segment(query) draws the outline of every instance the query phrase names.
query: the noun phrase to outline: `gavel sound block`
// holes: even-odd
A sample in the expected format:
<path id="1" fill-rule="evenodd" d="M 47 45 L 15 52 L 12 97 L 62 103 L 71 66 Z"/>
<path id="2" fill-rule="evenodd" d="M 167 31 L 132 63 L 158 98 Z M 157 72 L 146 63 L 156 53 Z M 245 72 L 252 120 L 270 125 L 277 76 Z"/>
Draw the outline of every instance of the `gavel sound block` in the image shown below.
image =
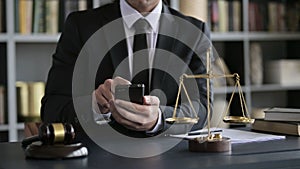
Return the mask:
<path id="1" fill-rule="evenodd" d="M 66 124 L 58 123 L 42 123 L 39 128 L 39 134 L 35 136 L 29 137 L 22 141 L 22 146 L 25 152 L 25 156 L 28 158 L 45 159 L 64 159 L 69 158 L 84 157 L 88 155 L 88 149 L 81 144 L 83 143 L 72 143 L 75 137 L 75 132 L 73 126 L 70 124 L 64 123 Z"/>

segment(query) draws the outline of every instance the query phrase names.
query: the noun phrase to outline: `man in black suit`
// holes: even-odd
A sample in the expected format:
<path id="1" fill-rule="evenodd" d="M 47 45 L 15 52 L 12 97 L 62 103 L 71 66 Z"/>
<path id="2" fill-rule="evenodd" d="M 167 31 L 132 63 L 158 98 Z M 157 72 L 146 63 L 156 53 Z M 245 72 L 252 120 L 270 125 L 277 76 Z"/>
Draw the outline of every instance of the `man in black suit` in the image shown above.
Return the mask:
<path id="1" fill-rule="evenodd" d="M 165 119 L 172 116 L 178 89 L 178 80 L 181 74 L 185 73 L 200 74 L 205 74 L 206 70 L 203 58 L 210 45 L 209 36 L 209 31 L 205 23 L 194 18 L 185 16 L 178 12 L 170 8 L 160 0 L 116 0 L 115 2 L 96 9 L 80 12 L 76 12 L 69 15 L 67 19 L 55 53 L 53 56 L 53 63 L 48 76 L 47 85 L 45 95 L 42 100 L 41 116 L 43 122 L 67 122 L 72 123 L 80 128 L 74 108 L 72 97 L 72 77 L 76 61 L 80 52 L 84 45 L 96 31 L 113 21 L 122 17 L 125 21 L 120 23 L 119 27 L 107 32 L 106 37 L 109 42 L 109 35 L 113 35 L 116 31 L 124 33 L 124 40 L 114 45 L 106 55 L 99 65 L 95 81 L 95 89 L 93 93 L 93 109 L 94 115 L 101 114 L 111 120 L 110 125 L 123 134 L 139 137 L 151 135 L 155 135 L 165 130 L 169 127 L 165 122 Z M 166 56 L 164 52 L 154 51 L 149 50 L 149 61 L 153 68 L 150 71 L 150 83 L 145 81 L 139 82 L 147 84 L 146 87 L 150 91 L 144 96 L 142 105 L 114 99 L 114 87 L 119 84 L 127 84 L 134 83 L 133 67 L 134 53 L 133 49 L 134 44 L 133 39 L 125 38 L 129 34 L 133 32 L 132 27 L 135 21 L 141 18 L 147 20 L 150 33 L 146 35 L 147 39 L 148 48 L 154 48 L 169 52 L 174 55 L 179 57 L 180 62 L 184 63 L 182 67 L 175 67 L 177 73 L 175 77 L 170 75 L 168 67 L 172 67 L 172 57 Z M 207 113 L 206 96 L 206 79 L 196 79 L 196 89 L 192 87 L 193 93 L 192 99 L 200 120 L 194 127 L 201 128 L 206 124 Z M 115 72 L 118 67 L 125 58 L 129 62 L 127 76 L 123 74 L 119 76 Z M 195 34 L 187 31 L 186 25 L 179 23 L 177 17 L 196 27 L 202 34 Z M 179 111 L 188 112 L 192 111 L 188 104 L 181 101 Z M 164 70 L 155 69 L 157 64 L 163 64 L 167 68 Z M 126 16 L 134 13 L 140 18 L 130 17 L 127 21 Z M 172 37 L 161 34 L 164 31 L 169 31 Z M 187 39 L 190 44 L 182 43 Z M 161 91 L 161 93 L 154 92 Z"/>

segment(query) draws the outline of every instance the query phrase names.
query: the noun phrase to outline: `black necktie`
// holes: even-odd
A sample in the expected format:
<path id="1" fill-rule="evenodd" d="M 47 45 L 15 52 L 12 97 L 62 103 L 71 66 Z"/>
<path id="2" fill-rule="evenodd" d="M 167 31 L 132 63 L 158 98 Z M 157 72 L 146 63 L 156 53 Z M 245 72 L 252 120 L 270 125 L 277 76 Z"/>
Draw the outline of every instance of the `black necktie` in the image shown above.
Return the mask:
<path id="1" fill-rule="evenodd" d="M 149 82 L 149 53 L 147 45 L 146 31 L 149 27 L 149 23 L 144 19 L 139 19 L 134 23 L 135 32 L 133 44 L 133 62 L 132 83 L 139 84 L 144 84 L 145 86 L 145 94 L 149 94 L 149 87 L 150 89 Z"/>

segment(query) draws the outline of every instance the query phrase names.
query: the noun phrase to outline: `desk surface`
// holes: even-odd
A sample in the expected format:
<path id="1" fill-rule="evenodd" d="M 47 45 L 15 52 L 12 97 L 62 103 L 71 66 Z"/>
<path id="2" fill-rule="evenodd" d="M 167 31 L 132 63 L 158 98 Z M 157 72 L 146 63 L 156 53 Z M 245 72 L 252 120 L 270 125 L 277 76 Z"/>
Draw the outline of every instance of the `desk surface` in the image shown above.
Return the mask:
<path id="1" fill-rule="evenodd" d="M 231 153 L 197 153 L 189 152 L 187 141 L 184 140 L 176 146 L 167 152 L 155 157 L 139 159 L 121 157 L 110 153 L 104 150 L 91 142 L 87 144 L 89 151 L 89 156 L 84 158 L 61 160 L 42 160 L 26 159 L 20 143 L 0 143 L 0 169 L 14 169 L 18 168 L 27 169 L 36 169 L 40 168 L 47 169 L 71 169 L 78 168 L 82 169 L 89 168 L 109 168 L 113 169 L 118 168 L 124 168 L 163 169 L 168 168 L 173 169 L 216 168 L 241 168 L 245 169 L 260 168 L 270 168 L 274 169 L 281 168 L 300 168 L 300 137 L 288 137 L 284 140 L 278 140 L 263 142 L 239 144 L 233 144 Z"/>

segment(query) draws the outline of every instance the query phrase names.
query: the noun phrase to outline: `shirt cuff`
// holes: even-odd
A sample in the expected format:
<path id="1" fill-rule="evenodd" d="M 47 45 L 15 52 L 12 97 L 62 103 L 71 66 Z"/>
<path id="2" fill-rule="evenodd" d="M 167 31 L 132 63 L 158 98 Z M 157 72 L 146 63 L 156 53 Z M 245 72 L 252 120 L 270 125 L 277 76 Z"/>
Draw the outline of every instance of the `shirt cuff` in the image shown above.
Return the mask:
<path id="1" fill-rule="evenodd" d="M 105 114 L 102 114 L 99 108 L 96 98 L 95 91 L 93 91 L 92 96 L 92 109 L 93 113 L 94 121 L 98 122 L 109 121 L 111 114 L 110 112 Z"/>
<path id="2" fill-rule="evenodd" d="M 152 130 L 148 131 L 146 131 L 146 134 L 151 134 L 155 133 L 159 131 L 160 127 L 162 124 L 162 113 L 160 109 L 158 110 L 159 112 L 158 120 L 155 126 Z"/>

